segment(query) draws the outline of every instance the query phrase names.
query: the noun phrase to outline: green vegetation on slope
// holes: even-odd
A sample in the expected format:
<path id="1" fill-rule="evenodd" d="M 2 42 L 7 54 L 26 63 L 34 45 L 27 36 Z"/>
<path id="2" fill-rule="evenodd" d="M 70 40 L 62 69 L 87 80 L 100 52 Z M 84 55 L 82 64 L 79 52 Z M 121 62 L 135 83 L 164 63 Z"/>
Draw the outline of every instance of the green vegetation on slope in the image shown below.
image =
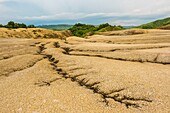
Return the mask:
<path id="1" fill-rule="evenodd" d="M 22 23 L 16 23 L 12 21 L 10 21 L 10 23 L 9 21 L 7 25 L 4 25 L 0 24 L 0 28 L 3 28 L 1 27 L 6 28 L 14 29 L 19 28 L 35 28 L 35 26 L 33 25 L 29 25 L 27 26 L 26 24 Z"/>
<path id="2" fill-rule="evenodd" d="M 159 28 L 163 26 L 165 26 L 169 24 L 170 24 L 170 17 L 164 19 L 153 21 L 155 22 L 152 22 L 145 24 L 142 25 L 137 27 L 137 28 L 148 29 L 154 29 Z"/>
<path id="3" fill-rule="evenodd" d="M 97 32 L 103 32 L 115 30 L 120 30 L 125 29 L 121 26 L 114 26 L 107 24 L 109 23 L 102 24 L 98 26 L 84 24 L 79 23 L 75 24 L 72 28 L 68 29 L 71 31 L 74 36 L 83 37 L 92 35 L 96 33 Z"/>
<path id="4" fill-rule="evenodd" d="M 44 28 L 54 30 L 67 30 L 73 26 L 74 25 L 61 24 L 57 25 L 45 25 L 35 26 L 39 28 Z"/>

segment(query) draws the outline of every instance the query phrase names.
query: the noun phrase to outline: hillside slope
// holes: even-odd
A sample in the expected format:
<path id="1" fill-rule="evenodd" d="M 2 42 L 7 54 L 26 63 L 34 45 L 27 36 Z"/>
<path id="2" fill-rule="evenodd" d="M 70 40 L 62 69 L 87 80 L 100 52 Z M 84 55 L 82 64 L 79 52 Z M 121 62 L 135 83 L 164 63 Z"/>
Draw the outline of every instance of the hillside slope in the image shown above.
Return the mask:
<path id="1" fill-rule="evenodd" d="M 156 21 L 145 24 L 139 26 L 136 28 L 150 29 L 161 28 L 159 27 L 165 26 L 169 24 L 170 24 L 170 17 L 167 18 L 158 20 L 156 20 Z"/>

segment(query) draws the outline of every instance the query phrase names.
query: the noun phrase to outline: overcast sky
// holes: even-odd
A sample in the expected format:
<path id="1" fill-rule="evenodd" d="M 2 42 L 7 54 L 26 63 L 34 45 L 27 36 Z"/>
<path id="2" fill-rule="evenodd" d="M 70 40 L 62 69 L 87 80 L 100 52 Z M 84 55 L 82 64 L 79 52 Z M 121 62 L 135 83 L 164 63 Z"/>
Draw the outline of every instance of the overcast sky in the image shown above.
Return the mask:
<path id="1" fill-rule="evenodd" d="M 12 20 L 18 22 L 23 22 L 27 24 L 33 24 L 37 25 L 46 24 L 74 24 L 79 22 L 83 23 L 92 24 L 99 24 L 108 22 L 109 23 L 115 25 L 137 25 L 149 22 L 158 19 L 164 18 L 170 16 L 170 0 L 0 0 L 0 23 L 5 25 L 8 21 Z"/>

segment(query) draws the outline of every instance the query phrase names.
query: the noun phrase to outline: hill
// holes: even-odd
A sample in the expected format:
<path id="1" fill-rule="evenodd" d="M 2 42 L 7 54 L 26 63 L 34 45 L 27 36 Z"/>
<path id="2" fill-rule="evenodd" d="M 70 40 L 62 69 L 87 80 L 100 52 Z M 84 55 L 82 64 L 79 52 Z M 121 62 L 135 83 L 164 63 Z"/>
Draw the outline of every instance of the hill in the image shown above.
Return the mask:
<path id="1" fill-rule="evenodd" d="M 61 24 L 57 25 L 45 25 L 35 26 L 38 28 L 44 28 L 54 30 L 66 30 L 72 27 L 74 25 Z"/>
<path id="2" fill-rule="evenodd" d="M 156 21 L 145 24 L 139 26 L 136 28 L 149 29 L 154 29 L 159 28 L 163 26 L 165 26 L 169 24 L 170 24 L 170 17 L 167 18 L 158 20 L 156 20 Z"/>

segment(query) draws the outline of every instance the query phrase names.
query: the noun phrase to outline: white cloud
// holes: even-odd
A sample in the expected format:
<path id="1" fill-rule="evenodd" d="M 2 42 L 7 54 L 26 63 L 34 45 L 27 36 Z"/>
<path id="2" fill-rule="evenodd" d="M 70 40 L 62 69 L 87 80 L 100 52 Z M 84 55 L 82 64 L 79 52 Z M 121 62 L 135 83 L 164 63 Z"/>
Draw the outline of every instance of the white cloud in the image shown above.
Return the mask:
<path id="1" fill-rule="evenodd" d="M 170 6 L 170 0 L 23 0 L 0 0 L 0 5 L 1 9 L 0 11 L 0 15 L 3 15 L 3 18 L 0 18 L 0 22 L 6 22 L 12 19 L 15 20 L 21 20 L 25 22 L 32 22 L 40 20 L 41 21 L 53 21 L 57 20 L 59 21 L 66 20 L 70 21 L 74 20 L 74 22 L 77 21 L 89 22 L 91 19 L 91 22 L 96 21 L 101 22 L 120 23 L 118 24 L 125 23 L 129 24 L 131 23 L 138 24 L 142 24 L 139 22 L 147 22 L 153 19 L 167 17 L 165 16 L 170 16 Z"/>
<path id="2" fill-rule="evenodd" d="M 22 19 L 25 20 L 23 19 L 30 20 L 54 20 L 67 19 L 72 20 L 77 19 L 82 17 L 84 15 L 81 13 L 59 13 L 61 14 L 49 15 L 39 16 L 25 17 L 21 17 L 18 19 Z"/>

